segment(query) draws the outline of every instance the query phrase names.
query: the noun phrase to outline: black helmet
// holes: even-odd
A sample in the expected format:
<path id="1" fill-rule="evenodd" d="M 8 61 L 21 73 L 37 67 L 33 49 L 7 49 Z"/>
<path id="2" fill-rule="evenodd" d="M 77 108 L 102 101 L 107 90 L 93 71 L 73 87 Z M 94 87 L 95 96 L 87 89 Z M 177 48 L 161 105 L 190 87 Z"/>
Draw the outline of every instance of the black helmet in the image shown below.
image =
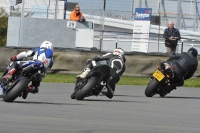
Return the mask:
<path id="1" fill-rule="evenodd" d="M 189 49 L 188 52 L 188 53 L 193 55 L 193 56 L 197 57 L 198 53 L 198 51 L 194 48 L 193 47 Z"/>

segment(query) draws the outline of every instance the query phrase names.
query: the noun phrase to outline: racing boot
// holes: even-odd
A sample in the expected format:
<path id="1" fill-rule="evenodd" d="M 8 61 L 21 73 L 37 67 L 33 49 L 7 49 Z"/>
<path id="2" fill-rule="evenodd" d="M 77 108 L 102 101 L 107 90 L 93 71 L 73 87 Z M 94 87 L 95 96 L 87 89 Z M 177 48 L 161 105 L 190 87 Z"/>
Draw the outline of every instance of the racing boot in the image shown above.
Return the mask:
<path id="1" fill-rule="evenodd" d="M 39 88 L 33 85 L 30 85 L 29 88 L 29 92 L 34 94 L 39 92 Z"/>
<path id="2" fill-rule="evenodd" d="M 13 75 L 16 73 L 16 69 L 14 68 L 13 67 L 10 71 L 9 69 L 7 74 L 3 76 L 3 78 L 8 80 L 8 81 L 12 80 Z"/>
<path id="3" fill-rule="evenodd" d="M 82 74 L 81 72 L 81 74 L 76 76 L 76 78 L 84 79 L 88 74 L 91 70 L 92 69 L 86 68 Z"/>
<path id="4" fill-rule="evenodd" d="M 25 99 L 27 98 L 29 92 L 29 88 L 28 88 L 25 90 L 24 91 L 22 94 L 22 98 Z"/>
<path id="5" fill-rule="evenodd" d="M 106 95 L 106 94 L 108 91 L 106 87 L 104 87 L 101 91 L 102 94 L 105 95 Z"/>
<path id="6" fill-rule="evenodd" d="M 112 99 L 113 95 L 112 92 L 110 92 L 105 86 L 101 91 L 101 93 L 110 99 Z"/>
<path id="7" fill-rule="evenodd" d="M 24 99 L 26 99 L 28 95 L 29 92 L 34 94 L 39 92 L 39 88 L 32 85 L 28 86 L 28 88 L 23 92 L 22 97 Z"/>
<path id="8" fill-rule="evenodd" d="M 112 99 L 113 95 L 112 93 L 108 91 L 106 94 L 106 96 L 110 99 Z"/>

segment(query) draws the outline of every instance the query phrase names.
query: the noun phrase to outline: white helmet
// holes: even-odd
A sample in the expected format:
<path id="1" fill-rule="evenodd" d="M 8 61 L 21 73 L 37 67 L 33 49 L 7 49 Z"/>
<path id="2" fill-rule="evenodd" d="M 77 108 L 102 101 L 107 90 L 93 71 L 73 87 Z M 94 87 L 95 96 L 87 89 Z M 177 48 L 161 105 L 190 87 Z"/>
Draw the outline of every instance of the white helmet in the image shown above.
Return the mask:
<path id="1" fill-rule="evenodd" d="M 113 54 L 116 55 L 120 56 L 122 59 L 124 56 L 124 52 L 121 48 L 118 48 L 114 49 L 114 50 Z"/>
<path id="2" fill-rule="evenodd" d="M 53 52 L 53 44 L 52 43 L 48 41 L 44 41 L 41 45 L 40 48 L 44 48 L 51 49 Z"/>

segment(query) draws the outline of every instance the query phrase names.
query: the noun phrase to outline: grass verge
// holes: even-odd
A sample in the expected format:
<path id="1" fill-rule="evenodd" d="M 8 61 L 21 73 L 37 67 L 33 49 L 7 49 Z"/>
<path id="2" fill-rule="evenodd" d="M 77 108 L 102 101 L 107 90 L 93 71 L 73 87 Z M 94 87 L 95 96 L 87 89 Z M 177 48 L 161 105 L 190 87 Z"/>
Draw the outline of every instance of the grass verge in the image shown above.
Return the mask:
<path id="1" fill-rule="evenodd" d="M 48 82 L 65 83 L 75 83 L 76 79 L 76 75 L 74 74 L 47 74 L 45 78 L 41 81 L 44 82 Z M 146 86 L 148 83 L 150 79 L 148 78 L 135 77 L 127 76 L 122 76 L 119 82 L 118 81 L 118 85 L 139 85 Z M 184 86 L 187 87 L 200 87 L 200 78 L 192 78 L 190 79 L 185 81 L 185 82 Z M 0 74 L 2 74 L 1 71 Z"/>
<path id="2" fill-rule="evenodd" d="M 43 82 L 50 82 L 67 83 L 73 83 L 77 80 L 75 79 L 76 75 L 74 74 L 47 74 L 47 75 L 43 80 Z M 119 82 L 118 81 L 118 85 L 142 85 L 146 86 L 148 83 L 150 79 L 148 78 L 135 77 L 127 76 L 122 76 Z M 185 81 L 185 82 L 184 86 L 187 87 L 200 87 L 200 78 L 192 78 L 190 79 Z"/>

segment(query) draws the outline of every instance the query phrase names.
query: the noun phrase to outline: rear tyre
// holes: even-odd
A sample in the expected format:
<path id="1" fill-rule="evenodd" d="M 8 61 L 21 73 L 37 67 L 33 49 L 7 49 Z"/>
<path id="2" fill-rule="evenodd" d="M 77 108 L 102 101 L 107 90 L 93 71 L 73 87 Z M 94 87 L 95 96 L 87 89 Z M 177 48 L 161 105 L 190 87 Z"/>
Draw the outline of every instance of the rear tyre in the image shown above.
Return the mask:
<path id="1" fill-rule="evenodd" d="M 87 83 L 83 88 L 76 92 L 75 97 L 77 100 L 82 100 L 91 93 L 92 90 L 96 85 L 98 81 L 99 80 L 95 77 L 91 77 L 89 81 Z"/>
<path id="2" fill-rule="evenodd" d="M 145 95 L 148 97 L 151 97 L 155 95 L 158 87 L 159 83 L 154 77 L 148 84 L 148 85 L 145 91 Z"/>
<path id="3" fill-rule="evenodd" d="M 13 102 L 18 96 L 22 94 L 23 91 L 27 88 L 28 84 L 28 79 L 25 77 L 21 77 L 14 87 L 5 95 L 3 96 L 3 100 L 6 102 Z"/>
<path id="4" fill-rule="evenodd" d="M 169 93 L 163 93 L 158 95 L 160 95 L 160 97 L 164 97 Z"/>

